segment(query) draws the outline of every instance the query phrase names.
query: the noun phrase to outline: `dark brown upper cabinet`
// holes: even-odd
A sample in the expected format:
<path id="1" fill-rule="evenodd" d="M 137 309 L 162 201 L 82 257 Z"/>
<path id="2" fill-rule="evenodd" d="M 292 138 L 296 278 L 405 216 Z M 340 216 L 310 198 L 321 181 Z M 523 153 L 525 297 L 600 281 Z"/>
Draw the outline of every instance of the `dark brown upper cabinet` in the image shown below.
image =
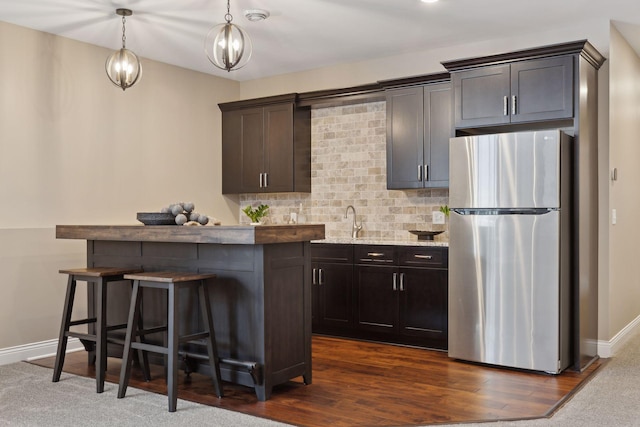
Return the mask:
<path id="1" fill-rule="evenodd" d="M 448 187 L 449 171 L 449 138 L 453 136 L 451 83 L 447 82 L 400 88 L 388 89 L 386 93 L 387 117 L 387 189 L 407 189 Z"/>
<path id="2" fill-rule="evenodd" d="M 569 55 L 521 61 L 503 64 L 487 66 L 452 72 L 452 79 L 454 91 L 455 128 L 467 128 L 505 124 L 568 119 L 572 118 L 574 113 L 574 57 Z"/>
<path id="3" fill-rule="evenodd" d="M 311 192 L 311 150 L 310 109 L 296 107 L 296 94 L 274 97 L 228 103 L 219 105 L 222 112 L 222 194 L 277 192 Z"/>

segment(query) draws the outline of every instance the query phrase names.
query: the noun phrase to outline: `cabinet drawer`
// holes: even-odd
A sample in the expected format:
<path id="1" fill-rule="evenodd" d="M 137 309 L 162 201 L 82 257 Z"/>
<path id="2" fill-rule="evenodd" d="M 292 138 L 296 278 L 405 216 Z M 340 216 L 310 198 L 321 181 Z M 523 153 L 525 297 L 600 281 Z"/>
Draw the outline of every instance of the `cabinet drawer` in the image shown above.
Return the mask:
<path id="1" fill-rule="evenodd" d="M 399 264 L 402 266 L 418 266 L 429 267 L 446 268 L 448 263 L 448 248 L 440 247 L 403 247 L 399 249 Z"/>
<path id="2" fill-rule="evenodd" d="M 354 254 L 356 263 L 363 264 L 393 264 L 395 261 L 394 252 L 394 246 L 364 245 L 355 245 Z"/>
<path id="3" fill-rule="evenodd" d="M 351 245 L 338 244 L 320 243 L 311 244 L 311 258 L 313 262 L 343 263 L 353 263 L 353 246 Z"/>

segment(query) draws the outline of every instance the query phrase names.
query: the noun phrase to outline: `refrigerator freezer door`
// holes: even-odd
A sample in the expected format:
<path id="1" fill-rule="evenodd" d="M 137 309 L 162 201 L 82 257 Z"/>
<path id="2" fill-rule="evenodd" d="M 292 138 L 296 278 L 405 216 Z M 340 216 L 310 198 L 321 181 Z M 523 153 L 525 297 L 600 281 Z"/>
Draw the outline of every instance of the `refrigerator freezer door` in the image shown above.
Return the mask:
<path id="1" fill-rule="evenodd" d="M 450 226 L 449 314 L 449 357 L 503 366 L 557 373 L 560 369 L 560 340 L 559 237 L 560 211 L 551 211 L 541 215 L 462 215 L 451 211 Z"/>
<path id="2" fill-rule="evenodd" d="M 450 138 L 450 195 L 449 206 L 455 208 L 560 208 L 560 139 L 563 134 L 558 130 L 512 133 Z"/>

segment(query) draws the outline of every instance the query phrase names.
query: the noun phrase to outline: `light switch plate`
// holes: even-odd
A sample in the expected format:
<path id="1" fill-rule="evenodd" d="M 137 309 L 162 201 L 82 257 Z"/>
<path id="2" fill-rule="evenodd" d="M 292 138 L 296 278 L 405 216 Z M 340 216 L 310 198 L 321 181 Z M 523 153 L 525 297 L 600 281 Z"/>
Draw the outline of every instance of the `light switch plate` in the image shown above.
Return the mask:
<path id="1" fill-rule="evenodd" d="M 432 223 L 435 224 L 445 224 L 445 215 L 443 212 L 437 211 L 432 211 Z"/>

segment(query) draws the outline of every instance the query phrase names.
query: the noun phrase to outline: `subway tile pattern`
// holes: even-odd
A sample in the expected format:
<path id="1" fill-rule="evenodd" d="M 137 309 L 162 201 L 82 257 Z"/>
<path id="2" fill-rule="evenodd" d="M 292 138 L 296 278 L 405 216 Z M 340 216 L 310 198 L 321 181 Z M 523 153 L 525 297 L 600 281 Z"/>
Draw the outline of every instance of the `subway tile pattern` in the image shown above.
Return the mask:
<path id="1" fill-rule="evenodd" d="M 276 224 L 288 223 L 291 213 L 298 213 L 300 208 L 306 222 L 325 223 L 327 239 L 350 238 L 353 219 L 351 211 L 345 219 L 347 205 L 355 206 L 358 223 L 362 222 L 361 238 L 377 241 L 412 241 L 418 239 L 407 230 L 446 230 L 436 237 L 437 241 L 448 241 L 448 225 L 432 225 L 432 212 L 448 202 L 448 189 L 386 190 L 386 105 L 385 101 L 318 109 L 312 110 L 312 193 L 287 193 L 243 194 L 239 197 L 241 209 L 250 204 L 254 206 L 263 203 L 270 205 L 269 222 Z M 241 211 L 240 222 L 244 224 L 250 221 Z"/>

